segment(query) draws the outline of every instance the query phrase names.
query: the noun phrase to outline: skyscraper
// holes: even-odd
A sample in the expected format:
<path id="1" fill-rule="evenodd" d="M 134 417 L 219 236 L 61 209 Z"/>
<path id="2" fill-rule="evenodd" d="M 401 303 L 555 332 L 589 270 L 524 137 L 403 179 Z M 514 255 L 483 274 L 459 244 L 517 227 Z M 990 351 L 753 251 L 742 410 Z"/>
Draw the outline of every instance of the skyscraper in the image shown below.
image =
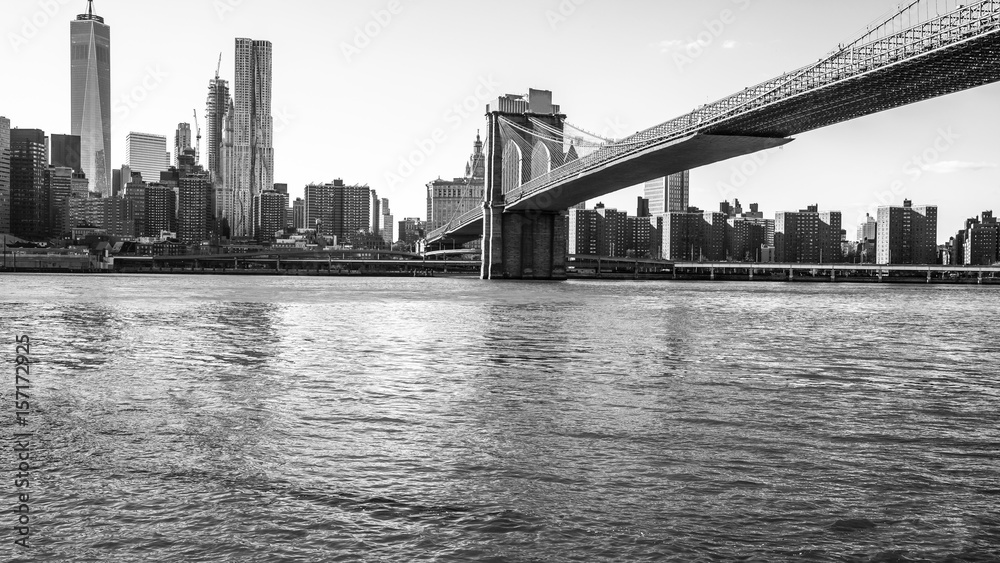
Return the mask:
<path id="1" fill-rule="evenodd" d="M 180 166 L 180 159 L 183 155 L 185 150 L 193 147 L 192 143 L 191 126 L 187 123 L 179 123 L 175 134 L 174 153 L 174 166 Z"/>
<path id="2" fill-rule="evenodd" d="M 233 192 L 236 174 L 235 149 L 235 107 L 231 98 L 227 102 L 223 117 L 222 141 L 219 153 L 218 165 L 220 169 L 219 176 L 214 180 L 213 191 L 215 198 L 214 213 L 217 219 L 223 226 L 224 236 L 233 237 L 232 226 L 234 222 L 234 201 Z"/>
<path id="3" fill-rule="evenodd" d="M 645 191 L 644 198 L 649 201 L 649 213 L 653 216 L 669 212 L 688 212 L 690 197 L 690 175 L 689 170 L 662 178 L 656 179 L 645 183 Z"/>
<path id="4" fill-rule="evenodd" d="M 305 200 L 297 197 L 293 204 L 292 224 L 294 229 L 306 229 L 306 213 Z"/>
<path id="5" fill-rule="evenodd" d="M 229 103 L 230 92 L 227 80 L 222 80 L 217 76 L 210 81 L 206 109 L 206 148 L 208 169 L 214 183 L 221 183 L 222 177 L 221 153 L 223 140 L 224 122 Z"/>
<path id="6" fill-rule="evenodd" d="M 71 134 L 81 136 L 81 161 L 83 171 L 92 182 L 93 190 L 107 197 L 111 196 L 111 169 L 110 27 L 104 23 L 104 18 L 93 14 L 93 0 L 88 0 L 88 13 L 79 15 L 71 24 Z"/>
<path id="7" fill-rule="evenodd" d="M 383 198 L 381 201 L 381 211 L 382 215 L 380 225 L 380 234 L 387 245 L 392 245 L 395 241 L 394 235 L 396 229 L 390 207 L 389 199 Z"/>
<path id="8" fill-rule="evenodd" d="M 11 233 L 19 237 L 34 239 L 44 238 L 48 233 L 48 207 L 45 174 L 47 167 L 46 135 L 43 131 L 35 129 L 14 129 L 10 132 L 11 150 L 11 198 Z"/>
<path id="9" fill-rule="evenodd" d="M 126 158 L 129 168 L 134 172 L 141 172 L 144 182 L 154 182 L 159 180 L 161 172 L 167 171 L 169 167 L 169 153 L 166 152 L 167 140 L 166 136 L 144 133 L 130 132 L 126 139 Z"/>
<path id="10" fill-rule="evenodd" d="M 11 233 L 10 217 L 10 145 L 10 122 L 7 118 L 0 116 L 0 234 Z"/>
<path id="11" fill-rule="evenodd" d="M 145 209 L 146 213 L 145 224 L 147 236 L 158 237 L 162 231 L 172 232 L 176 233 L 177 229 L 176 207 L 177 209 L 176 195 L 172 189 L 158 184 L 149 184 L 146 189 Z"/>
<path id="12" fill-rule="evenodd" d="M 273 188 L 274 191 L 282 195 L 283 203 L 285 211 L 282 216 L 283 225 L 286 225 L 290 219 L 291 213 L 287 211 L 290 206 L 290 197 L 288 193 L 288 188 L 286 183 L 276 183 Z"/>
<path id="13" fill-rule="evenodd" d="M 273 121 L 271 113 L 272 46 L 269 41 L 256 41 L 244 38 L 236 38 L 235 82 L 235 105 L 233 155 L 234 175 L 232 185 L 233 208 L 230 228 L 234 237 L 248 237 L 253 235 L 252 205 L 253 197 L 273 187 Z"/>
<path id="14" fill-rule="evenodd" d="M 50 165 L 57 167 L 67 167 L 71 168 L 78 173 L 82 172 L 81 151 L 81 137 L 74 135 L 68 135 L 54 134 L 50 136 Z"/>
<path id="15" fill-rule="evenodd" d="M 47 236 L 52 237 L 59 237 L 68 232 L 73 227 L 70 223 L 69 208 L 72 189 L 72 177 L 74 173 L 72 168 L 49 166 L 44 173 L 46 214 L 44 219 Z"/>

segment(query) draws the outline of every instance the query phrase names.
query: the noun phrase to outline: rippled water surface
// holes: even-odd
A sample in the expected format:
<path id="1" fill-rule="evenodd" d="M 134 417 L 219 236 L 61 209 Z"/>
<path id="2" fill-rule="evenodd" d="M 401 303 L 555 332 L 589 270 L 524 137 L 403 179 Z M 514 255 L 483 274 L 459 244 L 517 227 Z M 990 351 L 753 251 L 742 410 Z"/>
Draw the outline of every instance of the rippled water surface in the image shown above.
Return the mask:
<path id="1" fill-rule="evenodd" d="M 983 287 L 632 282 L 529 284 L 440 279 L 0 276 L 0 355 L 8 373 L 2 378 L 3 506 L 13 506 L 13 334 L 31 335 L 34 430 L 31 553 L 14 548 L 13 514 L 3 511 L 1 561 L 440 561 L 996 561 L 1000 552 L 1000 414 L 999 289 Z"/>

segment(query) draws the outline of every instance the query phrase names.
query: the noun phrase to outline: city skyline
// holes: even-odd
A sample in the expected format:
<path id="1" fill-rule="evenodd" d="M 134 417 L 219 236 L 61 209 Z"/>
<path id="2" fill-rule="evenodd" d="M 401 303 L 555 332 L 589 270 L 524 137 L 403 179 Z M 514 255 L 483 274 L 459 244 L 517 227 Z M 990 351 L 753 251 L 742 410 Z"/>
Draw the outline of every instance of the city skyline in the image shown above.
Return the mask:
<path id="1" fill-rule="evenodd" d="M 274 43 L 275 180 L 289 184 L 292 197 L 301 197 L 305 184 L 343 177 L 348 183 L 366 183 L 393 201 L 397 216 L 417 216 L 425 207 L 425 185 L 433 179 L 459 176 L 488 99 L 534 86 L 553 90 L 571 122 L 608 136 L 621 137 L 823 55 L 838 43 L 856 36 L 859 28 L 896 6 L 893 2 L 844 2 L 835 9 L 818 3 L 777 2 L 766 5 L 727 1 L 677 4 L 670 7 L 634 2 L 650 15 L 667 14 L 669 18 L 646 17 L 599 2 L 577 4 L 570 14 L 556 2 L 529 5 L 526 19 L 498 13 L 496 30 L 460 31 L 425 41 L 421 33 L 434 18 L 473 22 L 474 10 L 447 1 L 413 5 L 404 2 L 315 8 L 289 16 L 303 28 L 294 33 L 259 17 L 261 8 L 251 4 L 181 2 L 163 17 L 168 24 L 180 13 L 192 39 L 169 48 L 143 39 L 137 11 L 117 0 L 100 0 L 94 9 L 117 29 L 113 82 L 113 154 L 124 155 L 124 137 L 131 129 L 172 135 L 177 123 L 190 120 L 191 107 L 203 112 L 206 80 L 212 80 L 222 51 L 221 79 L 234 80 L 231 48 L 234 37 L 256 36 Z M 691 205 L 712 209 L 718 201 L 735 198 L 759 201 L 766 210 L 797 209 L 807 202 L 842 211 L 849 231 L 880 205 L 900 205 L 905 197 L 941 207 L 940 234 L 994 204 L 1000 185 L 995 134 L 1000 116 L 979 110 L 997 98 L 997 84 L 808 133 L 784 148 L 691 171 Z M 65 68 L 65 42 L 56 45 L 56 29 L 87 7 L 84 1 L 64 5 L 29 39 L 18 24 L 10 33 L 24 39 L 7 41 L 14 71 L 33 66 Z M 10 118 L 14 127 L 42 129 L 51 134 L 68 132 L 56 111 L 68 105 L 55 73 L 53 86 L 27 99 L 16 90 L 0 92 L 0 113 Z M 514 68 L 503 64 L 502 49 L 454 49 L 454 43 L 478 38 L 485 45 L 505 28 L 529 32 L 533 40 L 506 45 L 512 54 L 572 43 L 574 52 L 558 70 L 529 61 Z M 599 21 L 611 39 L 635 51 L 630 60 L 611 62 L 610 55 L 583 39 Z M 643 189 L 638 187 L 601 198 L 608 205 L 627 209 Z M 30 24 L 38 4 L 21 2 L 17 6 Z M 723 9 L 734 13 L 736 22 L 713 27 Z M 807 33 L 792 23 L 821 21 L 825 24 Z M 320 40 L 307 31 L 337 22 Z M 413 60 L 436 61 L 417 73 Z M 359 87 L 331 89 L 333 82 L 355 84 Z M 414 85 L 400 95 L 400 81 Z M 371 126 L 375 114 L 386 129 Z M 368 38 L 365 28 L 379 32 Z"/>

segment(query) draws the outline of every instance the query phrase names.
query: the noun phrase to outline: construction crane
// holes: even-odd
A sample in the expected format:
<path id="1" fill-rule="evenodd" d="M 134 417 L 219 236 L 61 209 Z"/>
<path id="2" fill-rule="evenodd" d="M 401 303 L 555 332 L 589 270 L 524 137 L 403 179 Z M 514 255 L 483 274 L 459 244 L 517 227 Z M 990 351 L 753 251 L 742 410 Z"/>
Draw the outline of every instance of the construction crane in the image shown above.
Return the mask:
<path id="1" fill-rule="evenodd" d="M 200 164 L 200 146 L 202 137 L 197 115 L 197 109 L 193 110 L 196 133 L 196 143 L 195 147 L 196 153 L 196 164 Z"/>
<path id="2" fill-rule="evenodd" d="M 220 51 L 220 54 L 216 72 L 215 75 L 215 79 L 218 81 L 221 68 L 222 57 L 222 53 Z"/>

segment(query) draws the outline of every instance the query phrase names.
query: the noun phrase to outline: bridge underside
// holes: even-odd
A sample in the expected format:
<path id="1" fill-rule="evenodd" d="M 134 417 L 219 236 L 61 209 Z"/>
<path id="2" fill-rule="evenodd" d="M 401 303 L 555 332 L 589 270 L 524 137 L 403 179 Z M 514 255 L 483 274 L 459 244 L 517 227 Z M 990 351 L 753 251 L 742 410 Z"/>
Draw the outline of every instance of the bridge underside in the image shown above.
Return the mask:
<path id="1" fill-rule="evenodd" d="M 869 115 L 1000 81 L 1000 33 L 994 32 L 903 60 L 887 66 L 788 98 L 705 129 L 705 133 L 787 137 Z"/>
<path id="2" fill-rule="evenodd" d="M 615 161 L 605 166 L 565 180 L 538 194 L 512 202 L 507 202 L 506 211 L 560 211 L 587 200 L 595 198 L 654 179 L 787 144 L 793 139 L 729 135 L 708 135 L 698 134 L 676 140 L 668 144 L 656 146 L 627 158 Z"/>

